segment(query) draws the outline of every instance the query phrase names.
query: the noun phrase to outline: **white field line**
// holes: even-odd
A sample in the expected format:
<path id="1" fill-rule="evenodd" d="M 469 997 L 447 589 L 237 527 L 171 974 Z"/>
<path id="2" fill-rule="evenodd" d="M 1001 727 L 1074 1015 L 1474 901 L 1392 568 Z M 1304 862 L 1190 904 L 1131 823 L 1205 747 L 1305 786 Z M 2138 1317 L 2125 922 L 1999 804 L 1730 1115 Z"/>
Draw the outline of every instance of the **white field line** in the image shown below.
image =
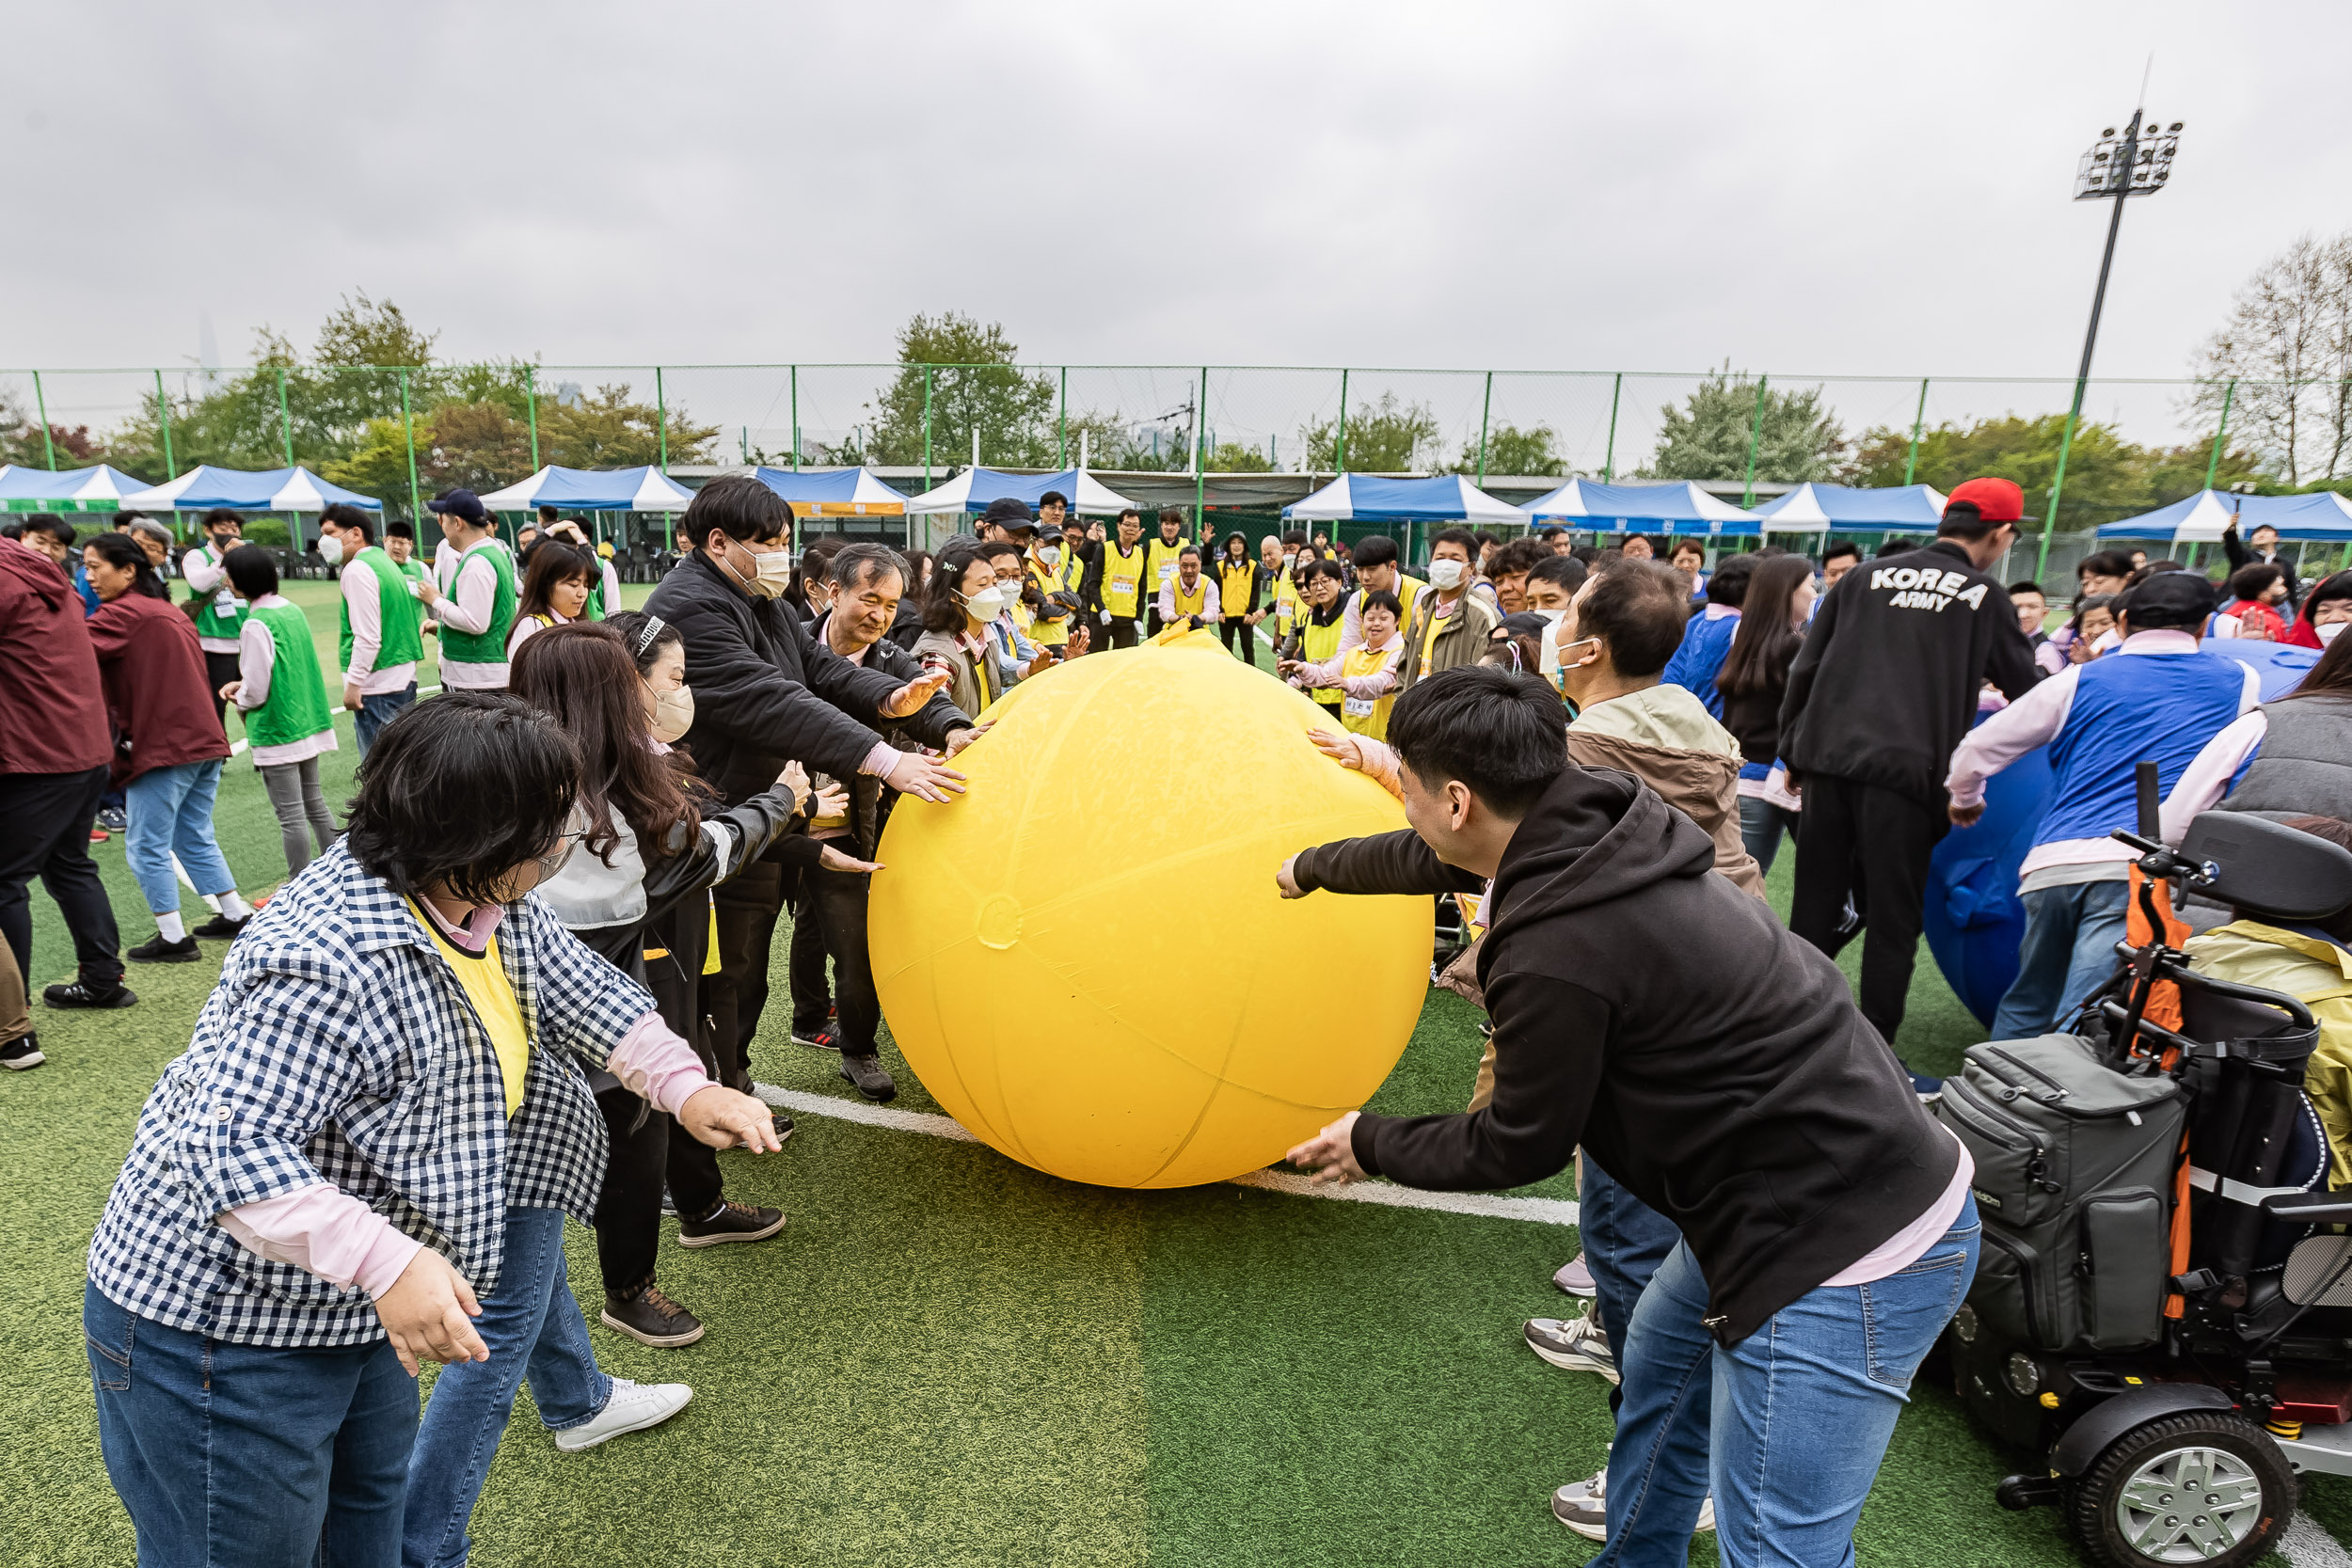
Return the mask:
<path id="1" fill-rule="evenodd" d="M 2297 1511 L 2274 1542 L 2274 1548 L 2294 1568 L 2352 1568 L 2352 1555 L 2307 1513 Z"/>
<path id="2" fill-rule="evenodd" d="M 1578 1204 L 1569 1200 L 1498 1196 L 1489 1195 L 1425 1192 L 1379 1181 L 1340 1186 L 1317 1186 L 1305 1175 L 1262 1170 L 1233 1179 L 1231 1183 L 1295 1196 L 1570 1227 L 1578 1223 Z M 758 1097 L 775 1108 L 898 1131 L 968 1142 L 979 1141 L 951 1117 L 759 1085 Z"/>

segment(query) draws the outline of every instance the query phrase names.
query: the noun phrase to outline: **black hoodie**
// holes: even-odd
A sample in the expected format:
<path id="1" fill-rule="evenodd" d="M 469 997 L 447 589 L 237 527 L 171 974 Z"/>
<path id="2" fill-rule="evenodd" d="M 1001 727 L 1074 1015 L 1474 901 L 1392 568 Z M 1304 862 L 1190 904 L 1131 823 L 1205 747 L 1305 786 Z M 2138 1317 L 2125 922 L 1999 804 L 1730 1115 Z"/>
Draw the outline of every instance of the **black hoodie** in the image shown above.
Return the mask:
<path id="1" fill-rule="evenodd" d="M 1854 1006 L 1842 974 L 1817 950 L 1790 934 L 1763 904 L 1715 874 L 1712 840 L 1630 774 L 1569 766 L 1519 824 L 1497 869 L 1478 968 L 1497 1050 L 1490 1106 L 1466 1116 L 1359 1117 L 1352 1146 L 1365 1171 L 1425 1189 L 1454 1190 L 1519 1186 L 1561 1171 L 1581 1143 L 1603 1168 L 1680 1228 L 1711 1288 L 1708 1327 L 1727 1346 L 1918 1219 L 1947 1190 L 1957 1167 L 1957 1144 L 1925 1114 L 1899 1063 Z M 1444 863 L 1410 831 L 1318 847 L 1298 855 L 1293 872 L 1301 888 L 1373 895 L 1478 890 L 1477 877 Z"/>

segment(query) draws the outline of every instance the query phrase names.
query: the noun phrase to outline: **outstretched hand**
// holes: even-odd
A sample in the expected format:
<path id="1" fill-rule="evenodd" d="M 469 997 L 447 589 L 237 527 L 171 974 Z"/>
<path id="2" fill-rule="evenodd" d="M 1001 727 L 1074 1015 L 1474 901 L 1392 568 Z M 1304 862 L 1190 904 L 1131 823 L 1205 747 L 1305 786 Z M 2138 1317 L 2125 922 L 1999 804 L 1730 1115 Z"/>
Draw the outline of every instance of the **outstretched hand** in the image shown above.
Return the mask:
<path id="1" fill-rule="evenodd" d="M 880 707 L 882 717 L 895 720 L 910 718 L 919 711 L 929 700 L 949 683 L 952 674 L 944 669 L 928 672 L 901 688 Z"/>
<path id="2" fill-rule="evenodd" d="M 1316 1185 L 1342 1184 L 1369 1179 L 1352 1152 L 1352 1132 L 1360 1113 L 1352 1111 L 1327 1126 L 1313 1138 L 1292 1148 L 1284 1157 L 1289 1164 L 1310 1171 Z"/>
<path id="3" fill-rule="evenodd" d="M 1351 733 L 1334 733 L 1318 726 L 1308 731 L 1308 738 L 1324 754 L 1345 768 L 1362 770 L 1364 766 L 1364 755 L 1359 737 Z"/>

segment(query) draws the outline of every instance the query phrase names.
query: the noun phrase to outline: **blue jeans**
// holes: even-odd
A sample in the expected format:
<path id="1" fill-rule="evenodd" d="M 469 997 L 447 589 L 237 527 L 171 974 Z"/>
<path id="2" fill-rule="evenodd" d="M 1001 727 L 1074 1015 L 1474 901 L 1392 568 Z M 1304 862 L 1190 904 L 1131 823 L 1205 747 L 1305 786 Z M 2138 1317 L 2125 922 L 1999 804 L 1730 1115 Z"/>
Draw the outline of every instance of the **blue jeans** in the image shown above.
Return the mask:
<path id="1" fill-rule="evenodd" d="M 1876 1476 L 1915 1371 L 1960 1305 L 1976 1270 L 1980 1230 L 1971 1197 L 1950 1229 L 1908 1269 L 1865 1286 L 1817 1287 L 1731 1348 L 1718 1346 L 1701 1323 L 1708 1312 L 1707 1285 L 1686 1244 L 1678 1246 L 1658 1271 L 1636 1310 L 1620 1362 L 1624 1396 L 1610 1460 L 1607 1497 L 1609 1544 L 1590 1568 L 1681 1568 L 1701 1507 L 1711 1489 L 1718 1526 L 1718 1553 L 1725 1568 L 1788 1563 L 1831 1568 L 1852 1564 L 1851 1529 Z"/>
<path id="2" fill-rule="evenodd" d="M 372 747 L 379 731 L 404 709 L 416 701 L 417 684 L 412 680 L 404 690 L 364 696 L 354 721 L 358 755 L 364 760 Z"/>
<path id="3" fill-rule="evenodd" d="M 1677 1226 L 1637 1198 L 1596 1162 L 1588 1151 L 1581 1156 L 1579 1188 L 1579 1227 L 1586 1262 L 1594 1279 L 1603 1332 L 1613 1354 L 1622 1366 L 1625 1336 L 1645 1287 L 1682 1238 Z M 1619 1391 L 1611 1389 L 1611 1405 L 1615 1409 Z"/>
<path id="4" fill-rule="evenodd" d="M 2020 973 L 1998 1005 L 1990 1034 L 1994 1040 L 2026 1038 L 2049 1032 L 2113 973 L 2117 963 L 2113 946 L 2126 935 L 2129 883 L 2123 880 L 2105 880 L 2039 889 L 2022 895 L 2027 922 L 2020 946 Z"/>
<path id="5" fill-rule="evenodd" d="M 234 890 L 236 884 L 214 837 L 213 817 L 222 762 L 220 758 L 151 769 L 132 781 L 126 788 L 126 860 L 152 913 L 176 913 L 181 904 L 172 860 L 175 853 L 199 894 L 215 895 Z"/>
<path id="6" fill-rule="evenodd" d="M 308 1568 L 322 1560 L 340 1568 L 392 1568 L 399 1561 L 405 1481 L 417 1418 L 416 1386 L 387 1341 L 326 1349 L 281 1349 L 227 1342 L 166 1326 L 125 1310 L 91 1286 L 86 1286 L 84 1321 L 103 1463 L 137 1534 L 137 1562 L 144 1568 L 237 1564 L 244 1568 Z"/>
<path id="7" fill-rule="evenodd" d="M 436 1379 L 416 1440 L 410 1469 L 401 1560 L 410 1568 L 436 1568 L 466 1562 L 470 1544 L 466 1529 L 522 1383 L 528 1378 L 543 1424 L 557 1432 L 585 1424 L 602 1411 L 612 1393 L 612 1380 L 597 1370 L 582 1315 L 568 1285 L 563 1244 L 564 1214 L 554 1208 L 510 1208 L 506 1213 L 501 1279 L 473 1325 L 490 1353 L 489 1360 L 443 1366 Z"/>
<path id="8" fill-rule="evenodd" d="M 1784 833 L 1792 839 L 1799 833 L 1802 815 L 1757 797 L 1741 796 L 1739 800 L 1742 846 L 1756 862 L 1760 871 L 1769 874 Z"/>

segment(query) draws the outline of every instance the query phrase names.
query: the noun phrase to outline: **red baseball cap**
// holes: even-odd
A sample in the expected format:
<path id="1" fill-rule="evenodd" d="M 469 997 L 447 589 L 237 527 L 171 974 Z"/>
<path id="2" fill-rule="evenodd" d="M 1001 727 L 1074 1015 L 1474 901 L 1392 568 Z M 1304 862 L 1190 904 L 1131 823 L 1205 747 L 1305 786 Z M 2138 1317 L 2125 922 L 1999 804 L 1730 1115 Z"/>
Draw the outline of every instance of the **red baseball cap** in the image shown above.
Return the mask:
<path id="1" fill-rule="evenodd" d="M 1980 517 L 1989 522 L 2020 522 L 2023 518 L 2023 492 L 2019 485 L 2009 480 L 1997 478 L 1978 478 L 1966 481 L 1954 487 L 1947 497 L 1947 507 L 1956 503 L 1971 503 L 1976 507 Z"/>

